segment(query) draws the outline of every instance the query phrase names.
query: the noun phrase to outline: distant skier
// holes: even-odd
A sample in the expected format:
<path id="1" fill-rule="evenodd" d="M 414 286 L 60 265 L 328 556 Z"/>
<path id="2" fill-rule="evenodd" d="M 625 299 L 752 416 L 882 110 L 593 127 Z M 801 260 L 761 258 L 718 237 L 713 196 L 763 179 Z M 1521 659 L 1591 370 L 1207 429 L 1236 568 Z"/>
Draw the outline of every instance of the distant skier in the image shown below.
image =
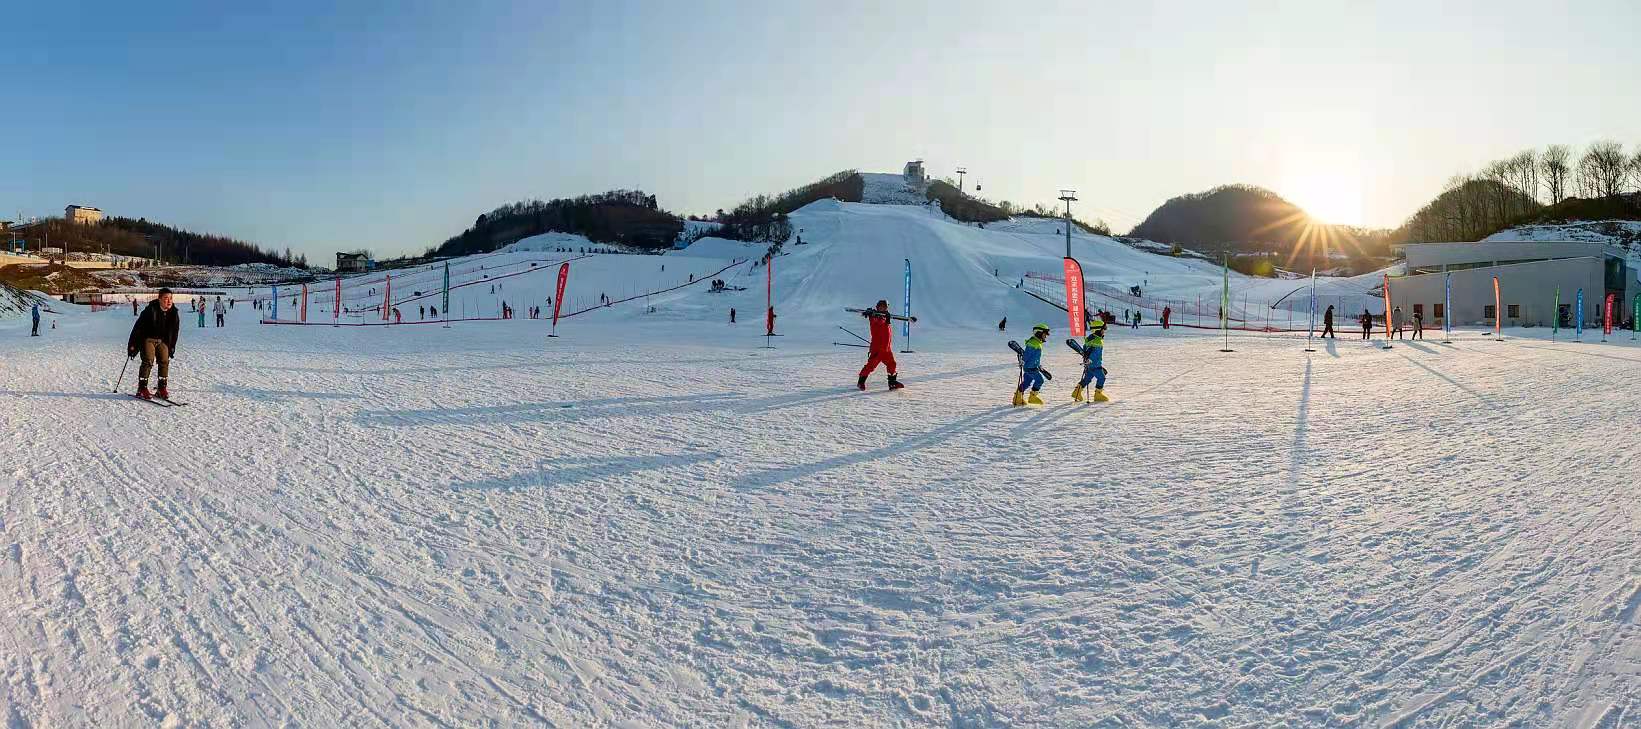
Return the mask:
<path id="1" fill-rule="evenodd" d="M 1171 315 L 1171 306 L 1165 306 L 1162 311 L 1161 318 L 1161 325 L 1163 329 L 1168 329 Z"/>
<path id="2" fill-rule="evenodd" d="M 1023 352 L 1021 356 L 1022 377 L 1013 399 L 1013 406 L 1023 406 L 1028 404 L 1039 405 L 1044 404 L 1039 395 L 1044 379 L 1041 370 L 1041 361 L 1044 343 L 1051 332 L 1047 324 L 1039 323 L 1034 326 L 1032 336 L 1023 343 Z M 1031 390 L 1028 398 L 1027 388 Z"/>
<path id="3" fill-rule="evenodd" d="M 1006 331 L 1007 318 L 1005 317 L 998 323 L 998 328 L 1000 332 Z"/>
<path id="4" fill-rule="evenodd" d="M 418 310 L 419 316 L 419 320 L 425 320 L 426 316 L 426 305 L 419 305 Z"/>
<path id="5" fill-rule="evenodd" d="M 215 326 L 219 328 L 225 326 L 225 317 L 227 310 L 227 306 L 223 301 L 221 297 L 216 296 L 213 306 L 213 311 L 215 315 Z"/>
<path id="6" fill-rule="evenodd" d="M 201 300 L 196 299 L 195 303 L 197 314 L 197 325 L 200 329 L 205 327 L 206 313 L 206 308 Z"/>
<path id="7" fill-rule="evenodd" d="M 1141 313 L 1139 310 L 1135 310 L 1133 317 L 1133 322 L 1131 328 L 1136 330 L 1140 328 L 1141 322 Z"/>
<path id="8" fill-rule="evenodd" d="M 1371 336 L 1372 324 L 1373 319 L 1371 313 L 1365 308 L 1363 312 L 1359 318 L 1359 322 L 1362 329 L 1362 335 L 1361 339 L 1365 341 L 1370 340 Z"/>
<path id="9" fill-rule="evenodd" d="M 32 325 L 31 336 L 39 336 L 40 312 L 40 307 L 38 302 L 33 302 L 31 309 Z"/>
<path id="10" fill-rule="evenodd" d="M 736 311 L 733 307 L 729 309 L 729 324 L 736 324 Z"/>
<path id="11" fill-rule="evenodd" d="M 168 400 L 168 377 L 169 363 L 175 351 L 179 330 L 179 315 L 173 304 L 173 293 L 167 288 L 162 288 L 155 299 L 139 314 L 128 339 L 127 358 L 142 355 L 136 396 L 143 399 L 149 399 L 154 396 Z M 157 388 L 151 396 L 148 386 L 149 375 L 157 361 L 158 367 L 158 377 Z"/>
<path id="12" fill-rule="evenodd" d="M 902 389 L 904 385 L 898 381 L 897 375 L 898 371 L 892 348 L 892 337 L 891 316 L 887 300 L 880 300 L 873 309 L 864 311 L 860 314 L 868 320 L 870 336 L 867 361 L 859 373 L 857 384 L 858 389 L 865 390 L 868 376 L 882 363 L 887 369 L 888 390 Z"/>
<path id="13" fill-rule="evenodd" d="M 1329 305 L 1325 311 L 1323 317 L 1324 330 L 1321 336 L 1328 338 L 1336 338 L 1333 327 L 1334 311 L 1333 305 Z"/>
<path id="14" fill-rule="evenodd" d="M 138 315 L 138 304 L 136 299 L 132 298 L 130 301 L 133 314 L 134 317 Z"/>
<path id="15" fill-rule="evenodd" d="M 1097 316 L 1090 321 L 1087 333 L 1082 343 L 1081 353 L 1084 367 L 1082 376 L 1078 384 L 1072 391 L 1072 400 L 1079 402 L 1084 401 L 1083 393 L 1092 381 L 1096 387 L 1089 401 L 1095 402 L 1105 402 L 1110 399 L 1103 392 L 1107 372 L 1103 366 L 1103 338 L 1106 332 L 1106 322 Z"/>

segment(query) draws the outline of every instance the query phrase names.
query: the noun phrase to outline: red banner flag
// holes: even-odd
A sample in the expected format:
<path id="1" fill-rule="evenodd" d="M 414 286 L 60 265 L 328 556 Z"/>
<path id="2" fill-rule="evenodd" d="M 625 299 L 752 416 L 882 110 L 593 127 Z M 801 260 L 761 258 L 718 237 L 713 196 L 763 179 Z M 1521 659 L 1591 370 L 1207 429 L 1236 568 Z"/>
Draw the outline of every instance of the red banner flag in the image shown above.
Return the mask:
<path id="1" fill-rule="evenodd" d="M 774 336 L 775 312 L 772 305 L 772 281 L 773 259 L 771 255 L 766 264 L 766 304 L 767 308 L 766 317 L 766 336 Z"/>
<path id="2" fill-rule="evenodd" d="M 341 298 L 341 278 L 338 276 L 335 280 L 335 299 L 333 311 L 333 323 L 339 319 L 339 315 L 342 307 Z"/>
<path id="3" fill-rule="evenodd" d="M 1068 313 L 1070 334 L 1074 337 L 1084 337 L 1086 324 L 1084 306 L 1084 280 L 1079 262 L 1070 257 L 1064 257 L 1063 264 L 1065 285 L 1066 307 Z"/>
<path id="4" fill-rule="evenodd" d="M 391 283 L 391 273 L 385 276 L 384 297 L 382 307 L 382 319 L 384 322 L 389 321 L 390 317 Z"/>
<path id="5" fill-rule="evenodd" d="M 1616 294 L 1608 293 L 1605 301 L 1604 322 L 1604 335 L 1611 335 L 1613 328 L 1614 306 Z"/>
<path id="6" fill-rule="evenodd" d="M 558 320 L 563 301 L 563 298 L 569 271 L 569 262 L 564 262 L 559 269 L 556 287 L 556 292 L 553 301 L 552 327 L 556 332 L 556 324 Z"/>

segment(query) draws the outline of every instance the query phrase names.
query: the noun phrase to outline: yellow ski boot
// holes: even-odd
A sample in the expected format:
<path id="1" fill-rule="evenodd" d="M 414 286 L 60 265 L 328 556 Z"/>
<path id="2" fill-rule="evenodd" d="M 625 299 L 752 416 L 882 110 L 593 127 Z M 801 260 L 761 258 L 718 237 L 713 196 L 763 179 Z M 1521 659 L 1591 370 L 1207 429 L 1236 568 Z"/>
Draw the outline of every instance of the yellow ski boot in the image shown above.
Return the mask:
<path id="1" fill-rule="evenodd" d="M 1029 395 L 1026 402 L 1031 405 L 1042 405 L 1044 404 L 1043 400 L 1039 397 L 1038 392 L 1034 390 Z"/>
<path id="2" fill-rule="evenodd" d="M 1083 395 L 1083 388 L 1079 385 L 1072 390 L 1071 396 L 1074 402 L 1081 402 L 1084 400 Z"/>
<path id="3" fill-rule="evenodd" d="M 1103 393 L 1103 389 L 1095 388 L 1092 400 L 1094 402 L 1107 402 L 1111 399 Z"/>
<path id="4" fill-rule="evenodd" d="M 1026 405 L 1025 397 L 1023 392 L 1017 391 L 1013 397 L 1012 404 L 1017 407 Z"/>

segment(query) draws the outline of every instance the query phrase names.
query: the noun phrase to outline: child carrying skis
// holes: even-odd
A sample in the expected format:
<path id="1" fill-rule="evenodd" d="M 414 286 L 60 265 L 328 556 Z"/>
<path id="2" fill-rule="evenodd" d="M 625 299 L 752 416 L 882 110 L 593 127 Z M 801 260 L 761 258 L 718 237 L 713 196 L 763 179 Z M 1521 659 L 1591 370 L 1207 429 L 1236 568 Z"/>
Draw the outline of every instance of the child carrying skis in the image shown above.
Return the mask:
<path id="1" fill-rule="evenodd" d="M 1032 336 L 1025 341 L 1020 352 L 1022 375 L 1012 402 L 1014 406 L 1035 405 L 1043 405 L 1039 393 L 1044 382 L 1044 376 L 1041 370 L 1041 364 L 1043 345 L 1051 332 L 1047 324 L 1039 323 L 1034 326 Z M 1030 390 L 1029 398 L 1026 393 L 1028 386 Z"/>
<path id="2" fill-rule="evenodd" d="M 1102 392 L 1106 377 L 1106 371 L 1103 367 L 1103 338 L 1106 332 L 1107 323 L 1103 318 L 1096 316 L 1090 319 L 1087 334 L 1079 347 L 1074 340 L 1067 340 L 1074 350 L 1079 351 L 1082 357 L 1084 367 L 1082 376 L 1078 384 L 1072 391 L 1072 400 L 1079 402 L 1084 402 L 1084 392 L 1092 380 L 1096 386 L 1089 400 L 1093 402 L 1106 402 L 1110 399 Z"/>

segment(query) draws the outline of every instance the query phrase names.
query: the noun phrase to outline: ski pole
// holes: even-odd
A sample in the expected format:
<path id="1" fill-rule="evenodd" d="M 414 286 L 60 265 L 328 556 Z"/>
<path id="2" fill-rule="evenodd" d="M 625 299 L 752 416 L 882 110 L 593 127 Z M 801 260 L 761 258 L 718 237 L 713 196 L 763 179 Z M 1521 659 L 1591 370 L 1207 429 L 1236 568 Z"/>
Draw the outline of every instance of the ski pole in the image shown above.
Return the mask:
<path id="1" fill-rule="evenodd" d="M 128 367 L 130 362 L 133 358 L 128 356 L 123 365 L 112 392 L 117 393 L 119 392 L 119 385 L 123 380 L 123 375 Z"/>
<path id="2" fill-rule="evenodd" d="M 839 325 L 838 328 L 848 333 L 852 336 L 864 342 L 869 342 L 868 340 L 853 332 Z"/>
<path id="3" fill-rule="evenodd" d="M 849 343 L 833 342 L 832 344 L 836 346 L 843 346 L 861 348 L 867 348 L 867 345 Z"/>

